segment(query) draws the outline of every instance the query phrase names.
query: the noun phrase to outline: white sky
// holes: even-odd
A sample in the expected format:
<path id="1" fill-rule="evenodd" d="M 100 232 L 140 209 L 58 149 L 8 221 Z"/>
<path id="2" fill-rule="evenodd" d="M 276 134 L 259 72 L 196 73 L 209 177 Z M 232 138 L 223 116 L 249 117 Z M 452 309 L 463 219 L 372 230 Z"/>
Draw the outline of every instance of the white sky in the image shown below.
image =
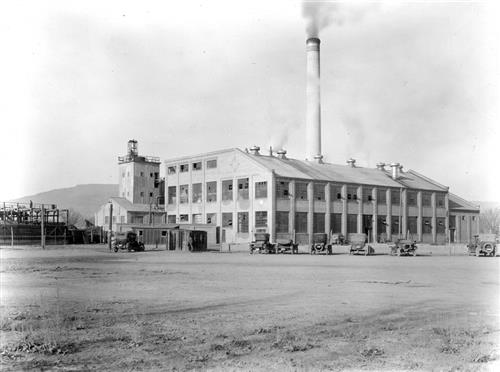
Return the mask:
<path id="1" fill-rule="evenodd" d="M 138 139 L 140 153 L 167 158 L 233 147 L 284 146 L 292 157 L 305 158 L 305 28 L 300 1 L 192 1 L 183 2 L 67 1 L 11 1 L 0 8 L 0 139 L 0 201 L 58 188 L 88 183 L 118 183 L 116 157 L 125 153 L 127 139 Z M 337 6 L 339 20 L 322 31 L 321 70 L 323 151 L 326 161 L 343 164 L 352 156 L 360 166 L 374 167 L 378 161 L 396 161 L 450 187 L 451 191 L 470 200 L 499 201 L 500 118 L 499 91 L 500 61 L 498 9 L 494 2 L 371 2 Z"/>

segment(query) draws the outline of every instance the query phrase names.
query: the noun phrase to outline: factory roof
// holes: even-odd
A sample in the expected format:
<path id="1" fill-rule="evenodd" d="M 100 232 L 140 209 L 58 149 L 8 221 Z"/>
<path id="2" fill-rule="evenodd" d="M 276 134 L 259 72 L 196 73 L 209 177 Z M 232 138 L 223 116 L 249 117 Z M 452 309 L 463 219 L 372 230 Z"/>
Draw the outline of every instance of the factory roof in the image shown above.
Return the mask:
<path id="1" fill-rule="evenodd" d="M 114 202 L 124 209 L 128 211 L 129 212 L 149 212 L 150 210 L 150 204 L 143 204 L 133 203 L 126 199 L 127 198 L 119 197 L 111 197 L 110 200 Z M 151 206 L 151 211 L 154 212 L 164 212 L 164 210 L 163 209 L 159 210 L 156 208 L 156 204 Z"/>
<path id="2" fill-rule="evenodd" d="M 480 207 L 477 205 L 475 205 L 468 201 L 454 194 L 450 193 L 449 194 L 449 209 L 451 210 L 466 211 L 474 211 L 479 212 Z"/>
<path id="3" fill-rule="evenodd" d="M 448 191 L 447 187 L 440 184 L 411 170 L 405 172 L 401 171 L 400 176 L 397 180 L 392 179 L 391 172 L 375 168 L 357 167 L 327 163 L 321 164 L 314 162 L 289 158 L 283 159 L 274 156 L 258 155 L 251 154 L 238 150 L 269 170 L 274 171 L 276 175 L 280 177 L 310 180 L 318 180 L 352 184 L 364 184 L 368 185 L 401 188 L 399 187 L 436 191 Z"/>

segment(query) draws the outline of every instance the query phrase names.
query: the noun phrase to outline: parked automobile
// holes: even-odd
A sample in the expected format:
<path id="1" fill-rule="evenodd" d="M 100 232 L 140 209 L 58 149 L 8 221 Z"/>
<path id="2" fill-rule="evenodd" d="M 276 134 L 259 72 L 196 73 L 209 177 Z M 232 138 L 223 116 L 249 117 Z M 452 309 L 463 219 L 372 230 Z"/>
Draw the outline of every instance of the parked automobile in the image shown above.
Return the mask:
<path id="1" fill-rule="evenodd" d="M 330 240 L 332 245 L 341 245 L 345 244 L 345 238 L 343 234 L 340 233 L 336 233 L 331 235 L 331 240 Z"/>
<path id="2" fill-rule="evenodd" d="M 394 244 L 390 246 L 391 251 L 389 255 L 398 255 L 396 256 L 409 255 L 416 256 L 416 252 L 417 248 L 416 242 L 411 240 L 405 239 L 398 239 Z"/>
<path id="3" fill-rule="evenodd" d="M 488 256 L 496 256 L 496 234 L 478 234 L 480 235 L 475 235 L 473 241 L 468 244 L 467 247 L 469 255 L 474 254 L 472 255 L 481 256 L 481 255 Z"/>
<path id="4" fill-rule="evenodd" d="M 326 254 L 331 255 L 332 253 L 332 246 L 329 244 L 327 244 L 327 234 L 326 234 L 320 233 L 322 234 L 314 234 L 313 237 L 313 242 L 311 246 L 311 249 L 310 253 L 313 254 Z"/>
<path id="5" fill-rule="evenodd" d="M 294 243 L 292 239 L 277 239 L 276 242 L 276 247 L 277 253 L 285 253 L 298 254 L 298 244 Z"/>
<path id="6" fill-rule="evenodd" d="M 351 244 L 349 253 L 350 255 L 357 254 L 370 255 L 375 253 L 374 249 L 367 243 L 367 234 L 361 233 L 354 233 L 349 235 L 350 244 Z"/>
<path id="7" fill-rule="evenodd" d="M 137 252 L 145 250 L 144 243 L 137 241 L 137 234 L 133 231 L 129 231 L 125 232 L 115 232 L 112 238 L 113 247 L 115 252 L 117 252 L 120 250 L 134 251 Z"/>
<path id="8" fill-rule="evenodd" d="M 257 253 L 266 253 L 264 254 L 276 253 L 276 246 L 270 242 L 270 233 L 255 233 L 254 240 L 249 244 L 250 254 Z"/>

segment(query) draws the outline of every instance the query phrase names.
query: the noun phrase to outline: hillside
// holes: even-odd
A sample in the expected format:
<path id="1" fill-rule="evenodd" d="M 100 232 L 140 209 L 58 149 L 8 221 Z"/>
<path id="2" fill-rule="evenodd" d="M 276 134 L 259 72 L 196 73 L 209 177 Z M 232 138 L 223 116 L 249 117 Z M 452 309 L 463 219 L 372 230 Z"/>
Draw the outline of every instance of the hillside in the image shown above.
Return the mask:
<path id="1" fill-rule="evenodd" d="M 114 184 L 88 184 L 84 185 L 77 185 L 73 187 L 52 190 L 28 196 L 13 200 L 15 202 L 29 202 L 30 200 L 36 203 L 56 204 L 60 208 L 71 208 L 81 213 L 86 218 L 91 218 L 100 206 L 108 201 L 110 197 L 118 195 L 118 185 Z"/>

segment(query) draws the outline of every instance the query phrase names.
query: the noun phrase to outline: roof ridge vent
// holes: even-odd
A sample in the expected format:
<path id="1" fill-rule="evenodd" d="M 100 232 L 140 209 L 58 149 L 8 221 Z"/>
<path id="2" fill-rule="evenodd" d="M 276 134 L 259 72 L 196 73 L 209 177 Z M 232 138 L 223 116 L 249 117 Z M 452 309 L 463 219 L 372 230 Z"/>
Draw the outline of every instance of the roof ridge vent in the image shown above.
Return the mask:
<path id="1" fill-rule="evenodd" d="M 346 161 L 346 162 L 349 166 L 353 168 L 356 167 L 355 162 L 356 164 L 356 160 L 353 158 L 351 158 Z"/>
<path id="2" fill-rule="evenodd" d="M 252 153 L 250 154 L 256 155 L 260 155 L 260 147 L 255 145 L 253 146 L 248 150 Z"/>

